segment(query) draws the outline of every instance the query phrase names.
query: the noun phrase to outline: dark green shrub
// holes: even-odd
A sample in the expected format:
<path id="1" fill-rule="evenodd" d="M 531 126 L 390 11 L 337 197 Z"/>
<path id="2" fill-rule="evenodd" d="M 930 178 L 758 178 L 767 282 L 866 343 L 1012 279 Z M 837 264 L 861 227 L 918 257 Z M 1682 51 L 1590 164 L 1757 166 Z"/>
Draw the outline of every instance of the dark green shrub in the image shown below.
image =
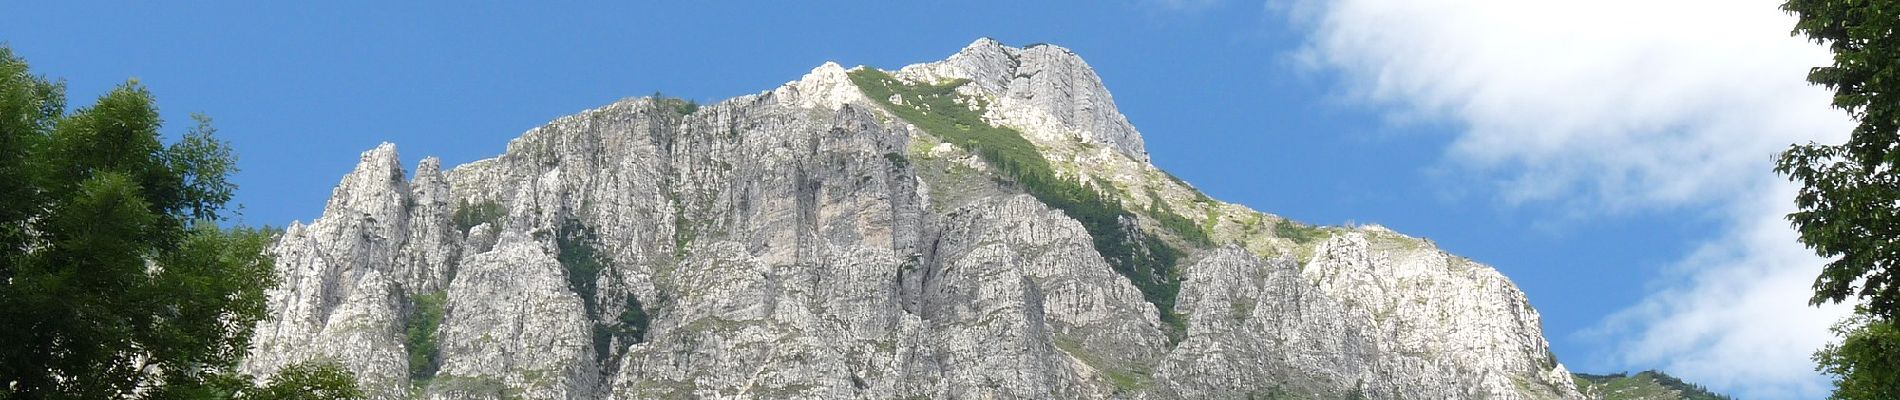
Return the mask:
<path id="1" fill-rule="evenodd" d="M 442 292 L 417 295 L 411 298 L 411 309 L 405 325 L 407 334 L 407 349 L 410 371 L 411 380 L 426 380 L 434 376 L 439 365 L 439 342 L 437 333 L 444 318 L 446 297 Z"/>
<path id="2" fill-rule="evenodd" d="M 883 155 L 892 165 L 899 169 L 907 168 L 909 164 L 909 159 L 902 154 L 894 152 L 888 152 Z"/>
<path id="3" fill-rule="evenodd" d="M 657 91 L 650 97 L 659 105 L 679 115 L 689 115 L 697 112 L 700 106 L 696 101 L 673 97 L 667 97 L 662 93 Z"/>
<path id="4" fill-rule="evenodd" d="M 459 232 L 466 233 L 473 227 L 483 224 L 488 224 L 493 228 L 499 228 L 501 219 L 506 216 L 507 210 L 493 200 L 484 200 L 478 203 L 470 203 L 465 199 L 459 202 L 452 216 L 452 220 Z"/>
<path id="5" fill-rule="evenodd" d="M 1279 237 L 1286 238 L 1300 244 L 1306 244 L 1315 242 L 1329 238 L 1332 235 L 1324 229 L 1319 227 L 1306 225 L 1297 223 L 1290 220 L 1282 219 L 1275 224 L 1274 229 L 1274 234 Z"/>
<path id="6" fill-rule="evenodd" d="M 1211 246 L 1212 242 L 1207 232 L 1192 221 L 1176 212 L 1164 202 L 1160 202 L 1158 193 L 1150 191 L 1150 204 L 1146 211 L 1148 215 L 1166 230 L 1181 239 L 1197 246 Z"/>
<path id="7" fill-rule="evenodd" d="M 585 315 L 590 321 L 594 321 L 592 340 L 597 359 L 605 365 L 619 356 L 613 347 L 643 342 L 649 328 L 649 317 L 642 303 L 635 296 L 627 295 L 625 306 L 619 315 L 611 320 L 603 319 L 599 289 L 599 280 L 606 267 L 606 258 L 593 246 L 598 239 L 591 230 L 576 220 L 566 220 L 557 233 L 558 260 L 565 270 L 570 288 L 581 298 Z"/>
<path id="8" fill-rule="evenodd" d="M 591 301 L 596 296 L 598 279 L 604 265 L 592 242 L 597 240 L 592 232 L 576 220 L 567 220 L 560 226 L 556 242 L 558 250 L 556 257 L 560 265 L 564 268 L 570 289 L 584 299 Z"/>
<path id="9" fill-rule="evenodd" d="M 642 304 L 636 297 L 628 296 L 625 308 L 620 315 L 617 322 L 615 333 L 623 343 L 640 343 L 645 341 L 649 326 L 649 317 Z"/>
<path id="10" fill-rule="evenodd" d="M 247 389 L 233 398 L 240 400 L 345 400 L 362 399 L 366 397 L 357 384 L 354 374 L 349 370 L 336 362 L 328 360 L 313 360 L 287 366 L 277 372 L 265 385 Z"/>

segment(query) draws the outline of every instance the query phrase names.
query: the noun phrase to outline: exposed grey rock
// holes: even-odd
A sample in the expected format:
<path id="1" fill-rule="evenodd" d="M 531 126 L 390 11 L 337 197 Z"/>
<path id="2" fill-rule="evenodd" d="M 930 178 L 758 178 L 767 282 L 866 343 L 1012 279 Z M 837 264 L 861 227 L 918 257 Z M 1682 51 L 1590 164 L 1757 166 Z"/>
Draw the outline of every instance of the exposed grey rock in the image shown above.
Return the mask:
<path id="1" fill-rule="evenodd" d="M 1340 300 L 1347 309 L 1346 318 L 1354 319 L 1380 335 L 1379 352 L 1414 357 L 1435 364 L 1442 373 L 1458 376 L 1463 383 L 1475 388 L 1474 395 L 1490 398 L 1549 398 L 1577 392 L 1567 370 L 1557 363 L 1541 333 L 1540 318 L 1516 286 L 1494 269 L 1410 241 L 1379 241 L 1369 238 L 1394 234 L 1382 228 L 1374 228 L 1337 236 L 1321 244 L 1304 272 L 1321 290 Z"/>
<path id="2" fill-rule="evenodd" d="M 1145 162 L 1149 160 L 1142 137 L 1118 110 L 1110 94 L 1097 74 L 1075 53 L 1059 46 L 1043 44 L 1022 48 L 1008 47 L 990 38 L 981 38 L 944 61 L 907 66 L 899 73 L 925 82 L 957 78 L 970 79 L 976 87 L 994 96 L 999 119 L 1006 118 L 1020 124 L 1061 127 L 1057 129 L 1030 129 L 1031 133 L 1042 132 L 1063 132 L 1066 140 L 1107 146 L 1136 161 Z"/>
<path id="3" fill-rule="evenodd" d="M 447 316 L 439 333 L 442 365 L 428 388 L 432 398 L 487 398 L 506 394 L 541 399 L 590 398 L 598 388 L 599 375 L 591 349 L 591 326 L 582 310 L 581 299 L 568 290 L 560 266 L 546 245 L 513 232 L 503 237 L 495 249 L 464 260 L 454 282 L 448 288 Z"/>
<path id="4" fill-rule="evenodd" d="M 1382 376 L 1376 365 L 1391 355 L 1377 351 L 1374 338 L 1362 326 L 1345 319 L 1345 307 L 1299 274 L 1299 266 L 1289 258 L 1262 260 L 1244 250 L 1225 248 L 1213 251 L 1189 268 L 1178 308 L 1194 317 L 1186 339 L 1169 355 L 1155 374 L 1162 387 L 1155 397 L 1206 398 L 1255 396 L 1268 399 L 1277 394 L 1317 395 L 1343 399 L 1349 391 L 1370 382 L 1369 393 L 1377 397 L 1416 398 L 1457 398 L 1456 393 L 1416 387 Z"/>
<path id="5" fill-rule="evenodd" d="M 376 399 L 396 399 L 416 393 L 432 398 L 1226 398 L 1276 394 L 1335 397 L 1357 392 L 1376 398 L 1577 398 L 1567 373 L 1549 357 L 1536 312 L 1498 272 L 1382 229 L 1335 230 L 1332 239 L 1307 245 L 1256 233 L 1263 214 L 1208 199 L 1208 221 L 1223 246 L 1190 251 L 1178 271 L 1184 279 L 1175 309 L 1189 320 L 1181 342 L 1171 342 L 1158 310 L 1099 254 L 1082 223 L 1005 183 L 967 151 L 911 126 L 865 97 L 837 64 L 827 63 L 783 87 L 689 110 L 676 100 L 634 98 L 559 119 L 516 138 L 501 155 L 444 171 L 429 158 L 407 179 L 390 144 L 371 150 L 339 186 L 321 219 L 293 225 L 272 249 L 286 284 L 270 292 L 271 319 L 263 322 L 245 370 L 263 375 L 299 360 L 333 358 L 357 373 Z M 1144 178 L 1158 173 L 1096 75 L 1072 52 L 1050 44 L 1014 49 L 984 38 L 943 62 L 906 67 L 897 77 L 920 81 L 970 79 L 961 94 L 990 100 L 986 118 L 1029 135 L 1058 168 L 1187 210 L 1191 187 Z M 446 316 L 436 336 L 440 362 L 432 378 L 410 382 L 406 333 L 416 297 L 446 293 Z M 488 221 L 454 221 L 487 203 L 505 212 Z M 1130 229 L 1154 229 L 1144 217 L 1128 221 Z M 1246 228 L 1229 226 L 1237 215 L 1254 219 Z"/>
<path id="6" fill-rule="evenodd" d="M 407 237 L 409 191 L 393 145 L 385 144 L 363 154 L 357 169 L 342 180 L 320 219 L 310 225 L 292 224 L 270 251 L 277 259 L 277 272 L 284 282 L 267 293 L 270 315 L 256 330 L 252 351 L 242 368 L 260 376 L 286 365 L 314 359 L 337 361 L 355 372 L 366 391 L 384 399 L 404 393 L 408 387 L 407 362 L 402 340 L 402 282 L 395 278 L 410 276 L 396 267 Z"/>
<path id="7" fill-rule="evenodd" d="M 408 235 L 398 260 L 398 270 L 402 272 L 408 295 L 434 292 L 442 289 L 447 285 L 457 259 L 462 253 L 462 233 L 456 231 L 451 219 L 453 203 L 450 185 L 440 169 L 440 159 L 430 157 L 422 161 L 410 185 L 411 192 L 407 201 L 410 218 L 406 228 Z"/>

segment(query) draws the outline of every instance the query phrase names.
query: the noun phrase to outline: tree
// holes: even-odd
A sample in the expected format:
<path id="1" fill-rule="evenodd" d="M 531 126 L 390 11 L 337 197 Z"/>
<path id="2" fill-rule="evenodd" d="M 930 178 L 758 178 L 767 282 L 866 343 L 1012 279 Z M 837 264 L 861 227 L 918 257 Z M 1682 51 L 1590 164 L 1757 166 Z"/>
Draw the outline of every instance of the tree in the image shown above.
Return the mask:
<path id="1" fill-rule="evenodd" d="M 1859 313 L 1834 326 L 1833 332 L 1843 337 L 1842 343 L 1828 345 L 1813 355 L 1821 372 L 1836 376 L 1834 399 L 1885 399 L 1900 391 L 1900 374 L 1895 373 L 1895 367 L 1900 365 L 1900 336 L 1900 328 L 1890 321 L 1880 320 L 1865 313 Z"/>
<path id="2" fill-rule="evenodd" d="M 1814 68 L 1807 79 L 1835 91 L 1832 105 L 1848 112 L 1858 122 L 1847 143 L 1835 145 L 1810 144 L 1793 146 L 1781 155 L 1776 170 L 1804 184 L 1796 199 L 1800 210 L 1788 216 L 1800 233 L 1800 240 L 1822 256 L 1834 257 L 1817 280 L 1811 303 L 1840 302 L 1853 295 L 1866 303 L 1869 312 L 1891 321 L 1900 307 L 1900 282 L 1894 274 L 1900 253 L 1900 209 L 1900 137 L 1895 134 L 1900 125 L 1900 41 L 1893 30 L 1900 27 L 1900 0 L 1790 0 L 1782 6 L 1800 17 L 1794 31 L 1829 46 L 1834 54 L 1834 65 Z"/>
<path id="3" fill-rule="evenodd" d="M 267 385 L 248 391 L 236 398 L 240 400 L 319 400 L 360 399 L 365 396 L 356 385 L 352 374 L 335 363 L 323 362 L 308 362 L 288 366 L 279 371 Z"/>
<path id="4" fill-rule="evenodd" d="M 1811 304 L 1838 303 L 1853 298 L 1859 302 L 1854 316 L 1834 328 L 1844 341 L 1816 352 L 1817 369 L 1835 376 L 1835 399 L 1884 398 L 1900 389 L 1900 339 L 1893 331 L 1896 316 L 1900 314 L 1900 276 L 1894 275 L 1900 263 L 1900 154 L 1900 77 L 1900 41 L 1894 29 L 1900 28 L 1900 0 L 1789 0 L 1781 7 L 1799 18 L 1793 32 L 1830 47 L 1834 63 L 1812 69 L 1807 80 L 1834 91 L 1832 105 L 1847 112 L 1857 123 L 1846 143 L 1796 145 L 1781 154 L 1775 170 L 1803 184 L 1795 199 L 1799 209 L 1787 217 L 1799 233 L 1800 241 L 1822 256 L 1831 258 L 1815 281 Z"/>
<path id="5" fill-rule="evenodd" d="M 236 186 L 227 179 L 236 169 L 229 145 L 217 139 L 208 117 L 194 116 L 197 125 L 168 146 L 160 138 L 161 121 L 150 92 L 134 80 L 113 89 L 90 106 L 66 113 L 63 84 L 31 75 L 25 62 L 0 46 L 0 398 L 227 398 L 249 390 L 252 379 L 234 370 L 249 347 L 253 326 L 266 314 L 264 291 L 277 283 L 266 248 L 274 235 L 270 230 L 222 227 Z M 349 380 L 325 379 L 322 384 L 335 385 Z"/>

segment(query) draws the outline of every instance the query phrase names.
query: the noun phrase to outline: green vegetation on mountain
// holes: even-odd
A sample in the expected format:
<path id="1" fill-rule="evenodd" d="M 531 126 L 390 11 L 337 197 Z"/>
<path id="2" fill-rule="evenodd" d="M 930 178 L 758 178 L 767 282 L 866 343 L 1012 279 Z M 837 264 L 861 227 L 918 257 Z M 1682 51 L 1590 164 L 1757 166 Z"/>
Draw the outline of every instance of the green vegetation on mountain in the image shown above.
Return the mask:
<path id="1" fill-rule="evenodd" d="M 479 202 L 471 203 L 466 200 L 461 200 L 452 214 L 452 220 L 458 232 L 467 233 L 469 229 L 482 224 L 489 224 L 492 229 L 499 229 L 501 219 L 506 216 L 506 210 L 498 203 L 492 200 L 484 200 Z"/>
<path id="2" fill-rule="evenodd" d="M 650 96 L 654 100 L 656 104 L 677 114 L 682 116 L 692 114 L 698 111 L 700 107 L 697 101 L 674 97 L 669 97 L 661 92 L 657 91 Z"/>
<path id="3" fill-rule="evenodd" d="M 1063 335 L 1056 335 L 1053 342 L 1057 348 L 1099 372 L 1115 387 L 1117 392 L 1122 394 L 1135 393 L 1152 385 L 1152 375 L 1151 366 L 1135 363 L 1116 362 L 1105 360 L 1100 356 L 1088 351 L 1073 338 Z"/>
<path id="4" fill-rule="evenodd" d="M 569 287 L 581 300 L 584 312 L 589 321 L 601 321 L 598 297 L 598 281 L 606 265 L 594 246 L 597 239 L 590 229 L 577 220 L 570 219 L 563 222 L 556 236 L 557 260 L 563 268 Z M 594 326 L 592 340 L 597 360 L 605 360 L 610 353 L 613 341 L 613 330 L 611 326 L 597 322 Z"/>
<path id="5" fill-rule="evenodd" d="M 169 145 L 162 141 L 161 122 L 152 94 L 135 80 L 116 87 L 89 106 L 68 112 L 63 85 L 29 73 L 28 64 L 0 45 L 0 327 L 0 398 L 233 398 L 258 392 L 252 378 L 235 370 L 249 346 L 255 323 L 266 317 L 265 290 L 278 283 L 267 250 L 275 230 L 223 226 L 236 188 L 228 179 L 237 169 L 230 145 L 218 139 L 208 117 L 194 116 L 195 125 Z M 271 381 L 345 393 L 356 390 L 347 373 L 281 374 Z"/>
<path id="6" fill-rule="evenodd" d="M 982 118 L 987 106 L 984 100 L 957 95 L 956 89 L 969 81 L 959 80 L 930 84 L 903 82 L 880 70 L 864 68 L 849 72 L 849 77 L 866 95 L 902 119 L 945 141 L 966 148 L 1024 191 L 1081 223 L 1093 239 L 1094 247 L 1118 273 L 1130 279 L 1149 302 L 1157 306 L 1161 319 L 1168 325 L 1171 341 L 1179 341 L 1185 332 L 1186 318 L 1173 311 L 1181 280 L 1176 268 L 1183 251 L 1159 237 L 1144 232 L 1137 227 L 1135 215 L 1116 198 L 1071 178 L 1058 175 L 1037 148 L 1014 129 L 990 124 Z M 1176 233 L 1182 241 L 1199 245 L 1207 243 L 1206 234 L 1181 218 L 1172 224 L 1162 221 L 1166 230 Z"/>
<path id="7" fill-rule="evenodd" d="M 1326 239 L 1331 236 L 1324 228 L 1301 224 L 1290 220 L 1282 219 L 1275 223 L 1273 229 L 1276 236 L 1289 239 L 1299 244 L 1307 244 L 1314 243 Z"/>
<path id="8" fill-rule="evenodd" d="M 597 239 L 591 230 L 576 220 L 565 220 L 556 236 L 557 252 L 556 256 L 559 263 L 564 269 L 570 289 L 582 298 L 591 301 L 596 296 L 600 274 L 605 267 L 593 244 Z M 593 314 L 590 308 L 589 314 L 592 318 Z"/>
<path id="9" fill-rule="evenodd" d="M 1590 398 L 1608 400 L 1634 399 L 1657 400 L 1730 400 L 1730 397 L 1713 393 L 1699 385 L 1687 383 L 1667 374 L 1657 371 L 1645 371 L 1633 375 L 1622 373 L 1599 375 L 1578 373 L 1573 375 L 1573 380 L 1580 391 Z"/>
<path id="10" fill-rule="evenodd" d="M 1857 122 L 1845 144 L 1796 144 L 1781 154 L 1775 170 L 1803 185 L 1795 199 L 1798 210 L 1786 216 L 1800 233 L 1799 240 L 1828 261 L 1815 281 L 1811 304 L 1838 303 L 1854 298 L 1856 313 L 1834 328 L 1843 341 L 1820 350 L 1814 356 L 1819 371 L 1835 376 L 1833 399 L 1888 399 L 1900 392 L 1900 336 L 1893 327 L 1900 318 L 1900 242 L 1893 239 L 1900 236 L 1900 0 L 1787 0 L 1780 8 L 1797 16 L 1793 33 L 1827 46 L 1833 54 L 1833 64 L 1812 68 L 1807 80 L 1834 91 L 1832 106 L 1845 111 Z"/>
<path id="11" fill-rule="evenodd" d="M 1873 399 L 1900 393 L 1900 357 L 1900 328 L 1896 327 L 1894 322 L 1876 317 L 1862 308 L 1853 315 L 1832 327 L 1832 333 L 1841 338 L 1841 342 L 1829 344 L 1814 354 L 1813 360 L 1817 362 L 1817 370 L 1835 376 L 1836 389 L 1833 399 Z"/>
<path id="12" fill-rule="evenodd" d="M 1151 190 L 1149 191 L 1150 203 L 1145 211 L 1153 219 L 1164 229 L 1185 241 L 1198 246 L 1211 246 L 1212 242 L 1208 233 L 1210 229 L 1197 224 L 1178 213 L 1162 200 L 1159 194 Z M 1210 217 L 1209 222 L 1214 221 Z"/>
<path id="13" fill-rule="evenodd" d="M 556 235 L 557 259 L 568 279 L 569 288 L 581 299 L 584 313 L 590 321 L 595 321 L 592 331 L 592 343 L 596 358 L 602 362 L 620 358 L 616 348 L 623 352 L 627 345 L 644 341 L 649 322 L 649 317 L 642 303 L 636 298 L 629 295 L 625 298 L 621 312 L 612 319 L 603 318 L 603 304 L 610 304 L 611 299 L 600 299 L 599 281 L 607 269 L 607 258 L 594 246 L 599 240 L 592 230 L 577 220 L 570 219 L 563 223 Z"/>
<path id="14" fill-rule="evenodd" d="M 635 297 L 628 295 L 622 311 L 617 320 L 617 325 L 613 326 L 612 334 L 620 338 L 623 343 L 643 343 L 650 324 L 650 318 L 643 304 Z"/>
<path id="15" fill-rule="evenodd" d="M 290 365 L 283 368 L 263 386 L 246 391 L 235 398 L 239 400 L 330 400 L 361 399 L 367 396 L 358 388 L 353 373 L 335 362 L 323 361 L 315 361 Z"/>
<path id="16" fill-rule="evenodd" d="M 407 341 L 405 347 L 407 351 L 411 380 L 424 381 L 434 376 L 439 365 L 439 339 L 437 333 L 444 317 L 446 297 L 442 292 L 415 295 L 411 299 L 411 309 L 405 323 Z"/>

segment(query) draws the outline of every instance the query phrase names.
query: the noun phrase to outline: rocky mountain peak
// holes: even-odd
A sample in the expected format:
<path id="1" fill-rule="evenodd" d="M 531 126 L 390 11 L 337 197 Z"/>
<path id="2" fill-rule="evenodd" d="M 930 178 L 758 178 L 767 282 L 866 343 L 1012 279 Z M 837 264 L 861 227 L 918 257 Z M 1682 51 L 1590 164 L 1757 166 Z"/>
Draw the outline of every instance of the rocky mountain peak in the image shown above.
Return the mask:
<path id="1" fill-rule="evenodd" d="M 375 399 L 832 398 L 1581 398 L 1543 340 L 1539 317 L 1515 286 L 1495 271 L 1388 230 L 1307 226 L 1208 197 L 1147 163 L 1140 136 L 1119 113 L 1095 72 L 1072 51 L 1047 44 L 1016 48 L 982 38 L 946 60 L 889 73 L 824 64 L 774 90 L 703 105 L 678 99 L 634 98 L 558 119 L 510 141 L 503 155 L 443 170 L 438 159 L 425 159 L 407 181 L 393 144 L 363 153 L 356 169 L 341 180 L 321 219 L 292 226 L 271 249 L 284 284 L 268 293 L 271 316 L 260 324 L 245 369 L 262 377 L 300 360 L 335 360 L 355 373 Z"/>
<path id="2" fill-rule="evenodd" d="M 845 69 L 837 63 L 828 61 L 815 68 L 798 80 L 786 83 L 774 91 L 774 97 L 787 104 L 793 104 L 804 107 L 821 107 L 831 110 L 835 110 L 849 103 L 863 102 L 863 95 L 851 82 Z"/>
<path id="3" fill-rule="evenodd" d="M 1029 131 L 1063 132 L 1061 139 L 1111 148 L 1132 159 L 1143 163 L 1149 160 L 1142 137 L 1119 111 L 1111 95 L 1093 68 L 1071 50 L 1053 44 L 1036 44 L 1024 48 L 1010 47 L 988 37 L 978 39 L 943 61 L 907 66 L 898 72 L 899 76 L 923 82 L 933 82 L 955 79 L 968 79 L 975 94 L 992 99 L 993 119 L 1012 124 L 1046 127 Z"/>
<path id="4" fill-rule="evenodd" d="M 361 154 L 359 162 L 352 172 L 345 176 L 333 192 L 333 196 L 326 207 L 326 214 L 344 212 L 348 210 L 370 214 L 398 214 L 398 210 L 388 210 L 391 203 L 385 200 L 402 197 L 407 190 L 404 173 L 395 144 L 385 142 L 373 149 Z"/>
<path id="5" fill-rule="evenodd" d="M 991 93 L 1004 93 L 1014 76 L 1014 72 L 1018 66 L 1017 58 L 1022 49 L 1007 46 L 993 39 L 985 37 L 973 42 L 941 62 L 954 71 L 954 76 L 970 79 L 972 83 Z"/>

